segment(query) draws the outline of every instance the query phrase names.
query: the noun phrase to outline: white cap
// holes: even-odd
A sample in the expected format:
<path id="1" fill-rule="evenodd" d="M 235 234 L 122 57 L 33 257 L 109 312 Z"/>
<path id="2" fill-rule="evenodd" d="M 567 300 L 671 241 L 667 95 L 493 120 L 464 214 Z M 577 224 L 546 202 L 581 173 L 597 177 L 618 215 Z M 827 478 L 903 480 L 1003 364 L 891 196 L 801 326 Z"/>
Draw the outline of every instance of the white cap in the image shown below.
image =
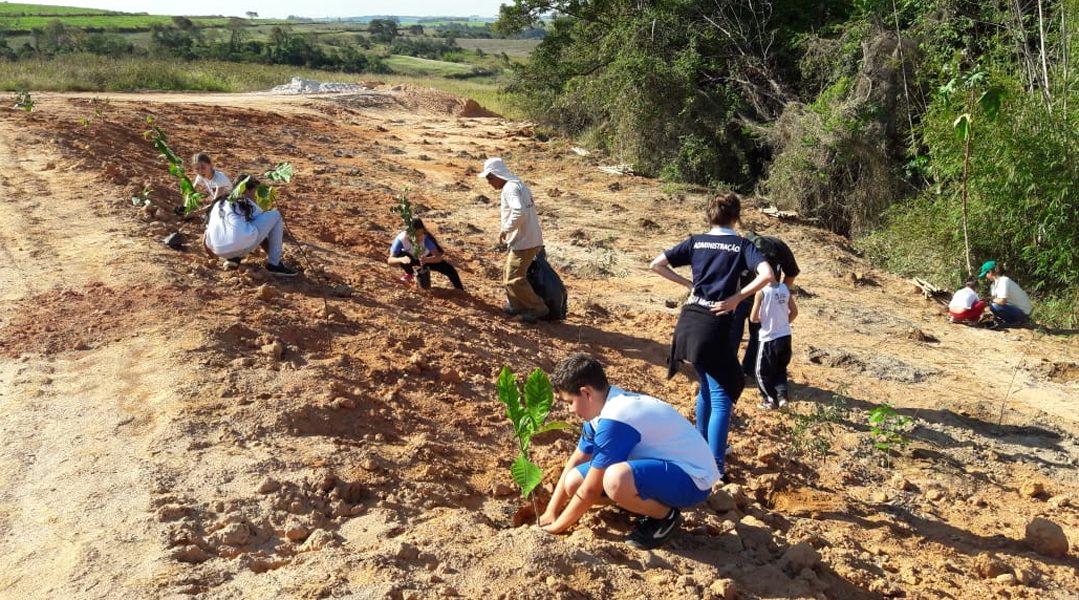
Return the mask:
<path id="1" fill-rule="evenodd" d="M 484 164 L 484 169 L 477 177 L 486 179 L 487 175 L 492 174 L 501 179 L 508 181 L 517 180 L 517 177 L 510 172 L 504 163 L 501 158 L 494 157 L 486 160 Z"/>

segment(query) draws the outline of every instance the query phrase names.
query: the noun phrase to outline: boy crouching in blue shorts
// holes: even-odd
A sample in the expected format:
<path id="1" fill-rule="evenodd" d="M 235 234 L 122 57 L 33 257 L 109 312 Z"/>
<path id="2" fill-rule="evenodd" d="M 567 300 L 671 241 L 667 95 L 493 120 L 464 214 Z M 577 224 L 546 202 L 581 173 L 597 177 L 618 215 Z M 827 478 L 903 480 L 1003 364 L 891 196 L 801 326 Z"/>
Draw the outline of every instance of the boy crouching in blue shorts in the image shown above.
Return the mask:
<path id="1" fill-rule="evenodd" d="M 551 382 L 558 399 L 571 403 L 574 413 L 585 421 L 578 446 L 567 461 L 546 510 L 540 518 L 540 527 L 551 533 L 561 533 L 577 522 L 586 511 L 605 496 L 619 506 L 642 517 L 626 539 L 628 545 L 642 549 L 651 549 L 662 545 L 682 522 L 680 509 L 693 506 L 705 500 L 720 476 L 708 444 L 692 424 L 670 405 L 653 397 L 625 391 L 609 384 L 601 364 L 589 355 L 574 355 L 563 360 L 552 373 Z"/>

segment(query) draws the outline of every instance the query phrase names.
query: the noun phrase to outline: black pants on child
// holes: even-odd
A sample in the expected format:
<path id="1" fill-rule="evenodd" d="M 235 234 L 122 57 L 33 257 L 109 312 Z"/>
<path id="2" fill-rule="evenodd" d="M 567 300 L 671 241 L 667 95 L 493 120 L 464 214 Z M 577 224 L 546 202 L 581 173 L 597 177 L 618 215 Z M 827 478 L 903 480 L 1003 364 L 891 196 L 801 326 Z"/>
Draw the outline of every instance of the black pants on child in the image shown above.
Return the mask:
<path id="1" fill-rule="evenodd" d="M 459 290 L 463 290 L 463 285 L 457 272 L 453 266 L 444 259 L 440 262 L 428 263 L 426 266 L 432 271 L 441 273 L 447 276 L 454 288 Z M 415 267 L 412 263 L 407 264 L 399 264 L 400 268 L 408 275 L 414 275 Z M 406 254 L 398 254 L 394 257 L 404 256 Z"/>
<path id="2" fill-rule="evenodd" d="M 792 352 L 790 335 L 779 338 L 765 342 L 761 342 L 755 372 L 758 386 L 764 398 L 764 401 L 777 406 L 780 400 L 787 400 L 788 394 L 788 379 L 787 368 L 790 363 Z"/>

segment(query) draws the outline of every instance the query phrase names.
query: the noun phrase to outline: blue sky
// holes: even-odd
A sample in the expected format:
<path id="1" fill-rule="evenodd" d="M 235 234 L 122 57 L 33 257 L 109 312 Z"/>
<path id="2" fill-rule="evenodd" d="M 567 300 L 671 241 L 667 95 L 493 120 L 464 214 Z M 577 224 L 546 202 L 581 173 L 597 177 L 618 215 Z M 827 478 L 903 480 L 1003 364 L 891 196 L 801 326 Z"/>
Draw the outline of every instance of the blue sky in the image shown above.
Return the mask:
<path id="1" fill-rule="evenodd" d="M 174 4 L 158 1 L 138 0 L 21 0 L 27 3 L 93 8 L 129 12 L 145 12 L 151 14 L 159 14 L 195 16 L 208 15 L 243 16 L 249 11 L 257 12 L 260 18 L 284 18 L 290 15 L 310 17 L 342 17 L 368 15 L 434 16 L 473 16 L 496 17 L 500 6 L 504 1 L 511 4 L 513 0 L 396 0 L 392 2 L 363 0 L 352 2 L 337 0 L 306 0 L 301 2 L 280 0 L 187 0 Z"/>

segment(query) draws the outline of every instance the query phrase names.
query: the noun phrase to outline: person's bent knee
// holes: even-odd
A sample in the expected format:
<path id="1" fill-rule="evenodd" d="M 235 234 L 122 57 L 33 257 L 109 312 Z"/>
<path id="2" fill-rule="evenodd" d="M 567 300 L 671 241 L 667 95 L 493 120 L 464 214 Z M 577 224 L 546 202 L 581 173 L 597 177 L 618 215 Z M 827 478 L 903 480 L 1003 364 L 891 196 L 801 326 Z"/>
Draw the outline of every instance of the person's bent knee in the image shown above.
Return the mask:
<path id="1" fill-rule="evenodd" d="M 574 469 L 567 473 L 565 482 L 564 483 L 564 491 L 568 497 L 572 497 L 577 491 L 583 483 L 584 479 L 578 470 Z"/>
<path id="2" fill-rule="evenodd" d="M 618 463 L 610 467 L 605 471 L 603 481 L 603 487 L 606 494 L 610 499 L 617 503 L 621 503 L 624 499 L 631 498 L 637 495 L 637 491 L 634 481 L 632 470 L 628 463 Z"/>

